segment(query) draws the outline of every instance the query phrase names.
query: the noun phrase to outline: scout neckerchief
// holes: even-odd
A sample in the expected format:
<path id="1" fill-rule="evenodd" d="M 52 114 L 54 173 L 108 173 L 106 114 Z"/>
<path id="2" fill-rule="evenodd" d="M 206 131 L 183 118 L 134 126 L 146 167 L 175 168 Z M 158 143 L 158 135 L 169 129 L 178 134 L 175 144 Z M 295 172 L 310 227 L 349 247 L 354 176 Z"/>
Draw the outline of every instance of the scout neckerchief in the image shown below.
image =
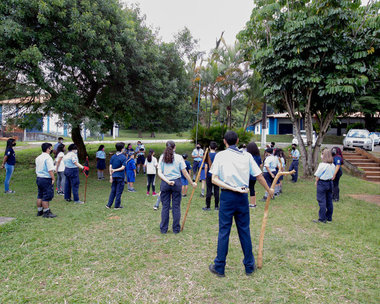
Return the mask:
<path id="1" fill-rule="evenodd" d="M 234 151 L 235 151 L 241 154 L 243 153 L 243 152 L 239 150 L 236 146 L 237 145 L 232 145 L 227 148 Z"/>

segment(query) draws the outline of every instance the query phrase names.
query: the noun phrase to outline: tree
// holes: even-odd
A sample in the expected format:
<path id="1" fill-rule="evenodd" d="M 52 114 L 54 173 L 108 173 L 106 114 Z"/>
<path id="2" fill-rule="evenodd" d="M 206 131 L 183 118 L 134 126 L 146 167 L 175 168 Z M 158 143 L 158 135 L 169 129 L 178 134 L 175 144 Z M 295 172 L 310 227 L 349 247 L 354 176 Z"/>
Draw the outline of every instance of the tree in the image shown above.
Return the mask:
<path id="1" fill-rule="evenodd" d="M 373 21 L 378 4 L 370 3 L 367 9 L 360 7 L 360 1 L 304 1 L 290 2 L 286 1 L 258 0 L 245 29 L 239 34 L 239 38 L 253 67 L 260 73 L 264 86 L 264 94 L 277 108 L 288 112 L 300 144 L 301 154 L 305 176 L 311 176 L 317 164 L 319 151 L 325 135 L 335 115 L 345 112 L 359 95 L 363 94 L 369 79 L 378 77 L 378 73 L 373 68 L 376 57 L 374 49 L 378 49 L 379 41 L 375 34 L 380 24 Z M 313 118 L 317 120 L 321 129 L 314 149 L 312 147 L 312 130 Z M 307 149 L 300 137 L 299 118 L 304 118 L 307 137 Z"/>

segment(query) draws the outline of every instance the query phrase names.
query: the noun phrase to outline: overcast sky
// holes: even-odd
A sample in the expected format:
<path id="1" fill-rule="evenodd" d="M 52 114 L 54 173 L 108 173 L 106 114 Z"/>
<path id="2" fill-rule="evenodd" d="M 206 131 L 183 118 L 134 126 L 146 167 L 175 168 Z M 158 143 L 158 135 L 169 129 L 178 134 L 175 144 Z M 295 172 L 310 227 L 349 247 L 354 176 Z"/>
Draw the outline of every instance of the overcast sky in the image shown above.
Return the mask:
<path id="1" fill-rule="evenodd" d="M 142 13 L 146 15 L 146 20 L 147 24 L 159 29 L 159 33 L 163 40 L 168 42 L 173 40 L 173 36 L 186 26 L 189 28 L 194 38 L 199 39 L 200 51 L 208 51 L 215 46 L 216 39 L 220 37 L 221 33 L 225 30 L 224 37 L 227 44 L 232 45 L 235 41 L 236 34 L 241 30 L 249 19 L 253 6 L 253 1 L 249 0 L 158 0 L 120 0 L 126 4 L 138 3 L 141 9 Z"/>

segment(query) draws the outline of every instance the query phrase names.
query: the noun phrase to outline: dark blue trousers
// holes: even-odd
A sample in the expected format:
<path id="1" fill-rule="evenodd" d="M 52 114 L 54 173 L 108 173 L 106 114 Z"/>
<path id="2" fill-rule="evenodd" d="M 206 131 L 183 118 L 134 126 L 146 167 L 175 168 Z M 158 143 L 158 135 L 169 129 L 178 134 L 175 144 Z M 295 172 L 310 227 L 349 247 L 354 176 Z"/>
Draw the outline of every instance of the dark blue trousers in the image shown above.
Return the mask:
<path id="1" fill-rule="evenodd" d="M 179 233 L 180 231 L 181 206 L 182 190 L 182 186 L 181 179 L 179 178 L 173 181 L 176 183 L 172 186 L 168 185 L 166 182 L 162 181 L 160 187 L 161 193 L 160 195 L 162 204 L 161 219 L 160 227 L 161 233 L 166 233 L 168 229 L 169 217 L 170 201 L 172 201 L 173 229 L 173 233 Z"/>
<path id="2" fill-rule="evenodd" d="M 292 180 L 293 182 L 297 182 L 298 178 L 298 169 L 299 161 L 297 160 L 293 160 L 289 168 L 289 171 L 292 171 L 294 169 L 296 171 L 295 174 L 292 174 Z"/>
<path id="3" fill-rule="evenodd" d="M 265 179 L 268 186 L 269 187 L 273 186 L 272 185 L 273 179 L 271 175 L 269 174 L 271 173 L 265 172 L 263 174 L 264 179 Z M 272 173 L 275 174 L 275 172 Z"/>
<path id="4" fill-rule="evenodd" d="M 333 181 L 333 191 L 332 195 L 333 199 L 339 201 L 339 196 L 340 192 L 339 187 L 339 182 L 342 175 L 342 170 L 340 169 L 337 173 L 334 180 Z"/>
<path id="5" fill-rule="evenodd" d="M 79 178 L 79 169 L 77 168 L 65 168 L 64 174 L 66 178 L 65 183 L 64 197 L 66 200 L 71 199 L 71 192 L 72 190 L 73 194 L 74 201 L 79 201 L 79 193 L 78 195 L 80 181 Z"/>
<path id="6" fill-rule="evenodd" d="M 333 209 L 332 194 L 333 184 L 331 180 L 323 181 L 325 180 L 319 180 L 317 184 L 317 200 L 320 208 L 319 211 L 319 220 L 322 221 L 331 221 L 332 219 Z"/>
<path id="7" fill-rule="evenodd" d="M 115 208 L 119 208 L 121 204 L 121 198 L 124 188 L 125 184 L 124 182 L 124 178 L 120 177 L 113 177 L 113 181 L 111 186 L 111 190 L 108 203 L 108 207 L 110 207 L 114 204 L 113 203 L 115 199 Z"/>
<path id="8" fill-rule="evenodd" d="M 239 237 L 244 256 L 243 264 L 247 273 L 253 272 L 254 268 L 255 262 L 252 250 L 252 245 L 250 231 L 250 213 L 249 208 L 248 195 L 222 189 L 220 198 L 219 221 L 219 231 L 218 238 L 217 255 L 214 261 L 216 271 L 222 274 L 225 272 L 226 258 L 228 253 L 229 239 L 231 228 L 233 218 L 234 217 Z"/>

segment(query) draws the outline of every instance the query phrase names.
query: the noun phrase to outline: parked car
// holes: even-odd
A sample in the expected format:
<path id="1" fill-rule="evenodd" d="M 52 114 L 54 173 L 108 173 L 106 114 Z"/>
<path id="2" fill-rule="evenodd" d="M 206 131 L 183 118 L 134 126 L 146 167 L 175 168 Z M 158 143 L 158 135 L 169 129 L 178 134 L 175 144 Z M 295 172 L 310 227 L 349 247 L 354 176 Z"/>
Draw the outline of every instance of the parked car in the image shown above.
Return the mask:
<path id="1" fill-rule="evenodd" d="M 347 133 L 349 134 L 344 134 L 345 137 L 343 141 L 343 150 L 350 149 L 355 149 L 353 148 L 358 147 L 371 151 L 375 150 L 374 149 L 374 142 L 370 136 L 370 132 L 368 130 L 362 129 L 352 129 Z"/>
<path id="2" fill-rule="evenodd" d="M 371 131 L 370 136 L 374 142 L 374 144 L 375 146 L 380 144 L 380 132 L 372 132 Z"/>
<path id="3" fill-rule="evenodd" d="M 300 133 L 301 133 L 301 137 L 303 141 L 304 144 L 307 145 L 307 139 L 306 130 L 301 130 Z M 317 139 L 317 135 L 315 131 L 312 131 L 312 145 L 314 148 Z M 298 144 L 298 140 L 296 138 L 294 134 L 294 139 L 292 140 L 296 139 L 297 140 L 297 144 Z"/>

